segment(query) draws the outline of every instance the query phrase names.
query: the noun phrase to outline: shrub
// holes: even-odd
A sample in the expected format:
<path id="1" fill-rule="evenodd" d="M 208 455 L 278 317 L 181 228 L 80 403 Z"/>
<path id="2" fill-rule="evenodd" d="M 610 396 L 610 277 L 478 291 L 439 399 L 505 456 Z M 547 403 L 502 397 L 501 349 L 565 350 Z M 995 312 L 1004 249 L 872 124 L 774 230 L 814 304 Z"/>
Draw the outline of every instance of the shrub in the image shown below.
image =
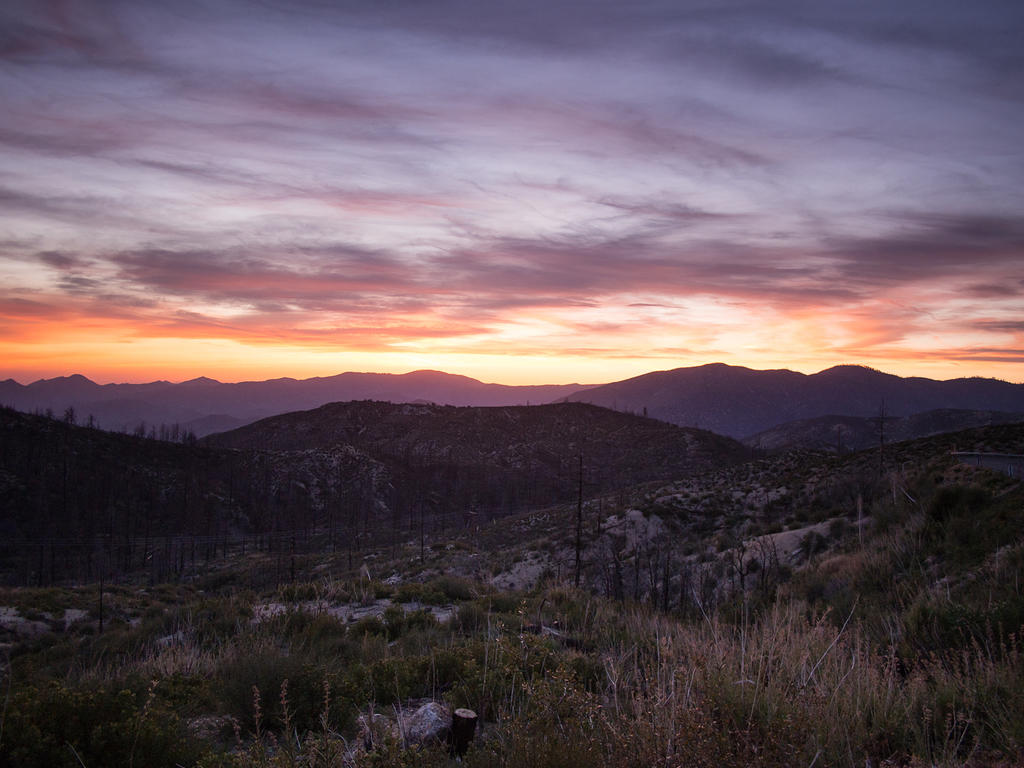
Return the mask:
<path id="1" fill-rule="evenodd" d="M 405 632 L 410 633 L 417 631 L 425 632 L 437 628 L 438 622 L 433 613 L 427 609 L 420 609 L 405 614 Z"/>
<path id="2" fill-rule="evenodd" d="M 394 641 L 404 633 L 407 624 L 405 612 L 400 605 L 392 604 L 385 609 L 382 619 L 385 626 L 386 635 L 389 641 Z"/>
<path id="3" fill-rule="evenodd" d="M 956 516 L 968 515 L 987 505 L 990 496 L 980 488 L 960 486 L 942 487 L 932 499 L 927 509 L 927 515 L 930 520 L 942 522 Z"/>
<path id="4" fill-rule="evenodd" d="M 108 689 L 78 690 L 55 682 L 39 689 L 22 689 L 13 695 L 7 711 L 0 751 L 0 763 L 25 768 L 75 768 L 105 765 L 169 767 L 190 764 L 198 758 L 200 750 L 175 714 L 163 708 L 154 698 L 152 687 L 149 694 L 137 694 L 127 690 Z"/>
<path id="5" fill-rule="evenodd" d="M 325 613 L 309 615 L 306 625 L 295 633 L 295 642 L 316 662 L 334 662 L 354 657 L 355 651 L 347 634 L 347 628 L 341 620 Z"/>
<path id="6" fill-rule="evenodd" d="M 397 602 L 402 603 L 421 602 L 424 594 L 424 585 L 417 582 L 404 582 L 398 586 L 393 595 L 393 599 Z"/>
<path id="7" fill-rule="evenodd" d="M 358 620 L 347 628 L 349 636 L 356 638 L 373 635 L 386 637 L 388 633 L 385 623 L 378 616 L 367 616 Z"/>
<path id="8" fill-rule="evenodd" d="M 275 729 L 280 727 L 284 713 L 280 694 L 285 686 L 293 722 L 301 730 L 314 728 L 321 708 L 325 670 L 298 653 L 283 653 L 275 649 L 265 649 L 243 655 L 223 666 L 216 682 L 223 708 L 241 723 L 244 729 L 255 733 L 259 729 Z M 260 703 L 259 712 L 254 705 L 254 699 L 258 696 Z"/>
<path id="9" fill-rule="evenodd" d="M 466 602 L 459 606 L 456 615 L 456 621 L 462 632 L 467 635 L 472 635 L 477 633 L 486 628 L 488 619 L 488 612 L 476 601 L 472 602 Z"/>
<path id="10" fill-rule="evenodd" d="M 443 596 L 444 600 L 441 602 L 462 601 L 471 600 L 474 596 L 472 583 L 464 579 L 450 576 L 442 576 L 432 580 L 427 587 L 432 587 Z"/>

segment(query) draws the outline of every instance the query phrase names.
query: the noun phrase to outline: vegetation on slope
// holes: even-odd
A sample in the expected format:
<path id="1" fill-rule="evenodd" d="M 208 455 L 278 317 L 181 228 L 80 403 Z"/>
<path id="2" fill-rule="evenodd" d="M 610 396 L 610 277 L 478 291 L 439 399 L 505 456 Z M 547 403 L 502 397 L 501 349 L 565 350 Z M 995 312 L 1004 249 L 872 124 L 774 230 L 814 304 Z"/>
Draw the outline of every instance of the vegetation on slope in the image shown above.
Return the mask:
<path id="1" fill-rule="evenodd" d="M 341 542 L 362 544 L 384 529 L 450 527 L 468 513 L 485 517 L 553 504 L 574 497 L 581 453 L 589 487 L 609 489 L 656 478 L 662 480 L 736 459 L 746 451 L 736 441 L 581 404 L 499 408 L 461 408 L 364 402 L 338 404 L 276 418 L 199 443 L 178 444 L 132 435 L 117 434 L 0 408 L 0 498 L 4 505 L 0 533 L 5 533 L 0 575 L 7 583 L 46 584 L 60 579 L 109 577 L 149 564 L 151 579 L 161 579 L 246 548 L 311 551 L 319 535 L 333 549 Z"/>
<path id="2" fill-rule="evenodd" d="M 356 574 L 340 555 L 322 554 L 313 575 L 262 593 L 243 588 L 245 567 L 265 555 L 251 552 L 236 564 L 235 579 L 212 574 L 184 584 L 107 586 L 104 632 L 97 627 L 98 587 L 0 591 L 0 603 L 39 627 L 37 635 L 10 625 L 3 683 L 9 690 L 0 737 L 0 764 L 200 766 L 455 765 L 445 745 L 413 747 L 382 725 L 369 746 L 358 718 L 410 709 L 427 699 L 475 709 L 484 725 L 461 763 L 476 766 L 1017 765 L 1024 757 L 1024 676 L 1019 639 L 1024 617 L 1024 490 L 1018 480 L 956 462 L 948 447 L 1020 451 L 1024 429 L 1001 427 L 887 447 L 881 476 L 877 451 L 848 457 L 775 457 L 665 487 L 649 486 L 624 499 L 641 519 L 670 521 L 656 535 L 676 536 L 678 563 L 691 556 L 719 581 L 704 595 L 674 571 L 666 582 L 637 556 L 640 590 L 606 598 L 600 580 L 584 579 L 588 589 L 573 589 L 571 571 L 551 572 L 527 590 L 498 590 L 486 576 L 515 545 L 540 547 L 571 530 L 575 509 L 551 510 L 430 541 L 423 554 L 414 541 L 368 553 Z M 802 536 L 800 558 L 774 563 L 735 557 L 744 543 L 771 535 L 773 526 Z M 438 574 L 477 561 L 477 579 Z M 773 578 L 738 580 L 729 568 L 758 574 L 775 567 Z M 623 517 L 629 512 L 607 497 L 602 513 Z M 593 547 L 586 568 L 600 574 L 599 548 Z M 641 553 L 653 540 L 619 542 Z M 699 539 L 688 555 L 683 533 Z"/>
<path id="3" fill-rule="evenodd" d="M 581 403 L 565 403 L 537 406 L 479 408 L 363 401 L 329 404 L 313 410 L 280 415 L 204 439 L 210 445 L 246 450 L 288 451 L 321 449 L 340 444 L 350 445 L 388 466 L 395 484 L 415 494 L 437 493 L 449 504 L 482 508 L 522 509 L 554 503 L 575 497 L 578 460 L 582 457 L 591 492 L 606 491 L 653 480 L 664 480 L 739 461 L 750 453 L 738 442 L 714 434 Z"/>

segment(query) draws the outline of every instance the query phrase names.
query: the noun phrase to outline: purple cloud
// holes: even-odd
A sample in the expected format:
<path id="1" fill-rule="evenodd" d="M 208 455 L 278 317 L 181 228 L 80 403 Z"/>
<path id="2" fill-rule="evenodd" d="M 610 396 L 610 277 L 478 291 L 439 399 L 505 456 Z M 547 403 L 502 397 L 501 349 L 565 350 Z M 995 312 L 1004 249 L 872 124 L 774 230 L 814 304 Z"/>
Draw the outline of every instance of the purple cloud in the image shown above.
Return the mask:
<path id="1" fill-rule="evenodd" d="M 590 337 L 623 338 L 654 322 L 672 333 L 692 306 L 730 307 L 779 324 L 779 338 L 813 311 L 850 320 L 818 324 L 823 347 L 883 353 L 885 344 L 919 344 L 925 326 L 973 359 L 1017 358 L 996 348 L 1012 332 L 1023 286 L 1017 274 L 1024 253 L 1023 178 L 1017 127 L 1024 122 L 1024 11 L 1015 3 L 987 0 L 979 7 L 926 3 L 702 3 L 672 0 L 568 3 L 525 0 L 484 8 L 467 0 L 368 2 L 32 2 L 16 0 L 0 9 L 0 218 L 0 299 L 12 312 L 35 301 L 85 315 L 107 300 L 116 319 L 180 333 L 337 340 L 362 347 L 428 338 L 463 342 L 543 320 L 566 353 L 617 355 L 616 346 Z M 651 341 L 651 354 L 701 354 L 687 341 Z"/>

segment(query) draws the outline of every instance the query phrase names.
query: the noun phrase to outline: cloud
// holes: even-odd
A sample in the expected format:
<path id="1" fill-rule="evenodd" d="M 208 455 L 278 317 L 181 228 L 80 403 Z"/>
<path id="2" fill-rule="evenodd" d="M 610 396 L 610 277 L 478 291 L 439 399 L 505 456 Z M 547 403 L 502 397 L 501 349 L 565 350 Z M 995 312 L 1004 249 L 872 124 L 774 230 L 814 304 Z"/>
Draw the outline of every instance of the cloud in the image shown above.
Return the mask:
<path id="1" fill-rule="evenodd" d="M 171 294 L 223 301 L 248 301 L 267 300 L 313 302 L 315 307 L 344 302 L 352 297 L 375 291 L 389 292 L 416 291 L 405 264 L 384 254 L 351 246 L 336 246 L 317 249 L 298 249 L 285 253 L 246 253 L 235 251 L 176 251 L 153 249 L 116 253 L 108 258 L 118 269 L 120 278 L 127 283 Z"/>
<path id="2" fill-rule="evenodd" d="M 968 285 L 966 289 L 970 295 L 980 298 L 1016 298 L 1021 296 L 1024 291 L 1024 284 L 1017 284 L 1009 283 L 1005 284 L 989 283 Z"/>
<path id="3" fill-rule="evenodd" d="M 330 348 L 416 347 L 603 356 L 694 356 L 765 347 L 872 355 L 956 354 L 1014 359 L 997 348 L 1015 327 L 1024 223 L 1016 209 L 1023 183 L 1015 125 L 1022 123 L 1020 6 L 991 0 L 980 10 L 947 3 L 712 3 L 671 0 L 569 3 L 522 0 L 500 6 L 449 0 L 434 3 L 294 2 L 73 3 L 13 1 L 0 10 L 0 98 L 6 106 L 0 141 L 4 324 L 36 338 L 46 319 L 55 337 L 104 327 L 117 337 L 218 338 Z"/>
<path id="4" fill-rule="evenodd" d="M 66 270 L 77 267 L 82 265 L 82 261 L 78 255 L 59 251 L 45 251 L 37 254 L 37 258 L 42 262 L 50 266 L 60 270 Z"/>
<path id="5" fill-rule="evenodd" d="M 997 332 L 1024 333 L 1024 320 L 1019 319 L 1007 320 L 996 320 L 985 319 L 976 321 L 972 324 L 978 328 L 983 330 Z"/>
<path id="6" fill-rule="evenodd" d="M 1024 247 L 1024 217 L 935 212 L 926 214 L 895 214 L 891 216 L 897 225 L 890 234 L 873 236 L 836 238 L 827 239 L 829 253 L 840 258 L 839 269 L 845 279 L 872 285 L 921 282 L 952 276 L 980 276 L 993 271 L 1016 270 Z"/>
<path id="7" fill-rule="evenodd" d="M 819 264 L 794 253 L 742 247 L 730 242 L 700 241 L 679 244 L 655 238 L 639 235 L 588 242 L 567 238 L 563 240 L 502 239 L 479 245 L 472 250 L 453 253 L 438 260 L 438 264 L 449 276 L 450 284 L 478 292 L 492 291 L 502 295 L 520 296 L 560 294 L 576 297 L 596 296 L 607 297 L 640 293 L 664 296 L 689 296 L 707 294 L 777 303 L 849 300 L 857 294 L 834 284 Z"/>
<path id="8" fill-rule="evenodd" d="M 84 239 L 88 240 L 91 233 L 96 227 L 116 227 L 136 231 L 149 227 L 154 231 L 160 227 L 157 222 L 140 218 L 127 208 L 133 202 L 97 194 L 52 194 L 21 191 L 0 187 L 0 211 L 16 214 L 20 220 L 26 215 L 49 226 L 55 221 L 79 227 L 85 235 Z M 60 249 L 66 258 L 81 259 L 82 254 L 68 255 L 69 248 Z"/>
<path id="9" fill-rule="evenodd" d="M 1024 349 L 990 348 L 969 348 L 956 350 L 944 350 L 939 356 L 943 358 L 962 361 L 977 362 L 1018 363 L 1024 362 Z"/>
<path id="10" fill-rule="evenodd" d="M 101 154 L 135 144 L 137 137 L 128 135 L 118 123 L 99 121 L 89 122 L 71 119 L 64 121 L 62 125 L 39 125 L 37 121 L 21 119 L 22 128 L 9 126 L 0 128 L 0 145 L 13 149 L 60 157 Z"/>
<path id="11" fill-rule="evenodd" d="M 9 318 L 41 318 L 50 317 L 60 313 L 60 305 L 16 297 L 1 297 L 0 302 L 0 315 Z"/>
<path id="12" fill-rule="evenodd" d="M 600 205 L 606 206 L 620 211 L 624 214 L 678 222 L 686 224 L 737 218 L 742 218 L 738 215 L 714 212 L 681 203 L 656 199 L 631 199 L 615 197 L 605 197 L 597 200 Z"/>

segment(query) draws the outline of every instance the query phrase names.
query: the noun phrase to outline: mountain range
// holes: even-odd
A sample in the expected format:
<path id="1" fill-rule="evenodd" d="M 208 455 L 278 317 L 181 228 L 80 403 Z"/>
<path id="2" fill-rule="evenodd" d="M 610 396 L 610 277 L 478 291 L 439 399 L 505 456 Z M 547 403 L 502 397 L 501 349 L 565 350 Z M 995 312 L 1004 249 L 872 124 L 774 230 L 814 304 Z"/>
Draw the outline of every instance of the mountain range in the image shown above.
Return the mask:
<path id="1" fill-rule="evenodd" d="M 757 370 L 719 363 L 654 372 L 595 387 L 577 384 L 520 386 L 485 383 L 472 378 L 435 371 L 417 371 L 405 374 L 350 373 L 301 380 L 286 378 L 228 384 L 203 377 L 179 383 L 160 381 L 143 384 L 98 384 L 80 375 L 46 379 L 23 385 L 10 379 L 0 382 L 0 403 L 24 411 L 51 411 L 58 415 L 73 407 L 78 420 L 113 430 L 134 430 L 140 425 L 177 424 L 199 436 L 227 430 L 276 414 L 315 408 L 330 402 L 364 400 L 483 407 L 579 401 L 648 416 L 677 425 L 700 428 L 738 439 L 748 438 L 786 423 L 829 416 L 868 418 L 879 416 L 906 417 L 937 409 L 1024 413 L 1024 385 L 992 379 L 966 378 L 943 381 L 917 377 L 904 378 L 857 365 L 836 366 L 812 375 L 783 370 Z"/>
<path id="2" fill-rule="evenodd" d="M 992 379 L 966 378 L 943 381 L 917 377 L 904 378 L 861 366 L 842 365 L 809 375 L 788 370 L 757 370 L 721 364 L 708 365 L 655 372 L 574 393 L 569 399 L 647 415 L 682 426 L 691 426 L 741 439 L 789 422 L 826 416 L 877 417 L 882 412 L 889 417 L 903 417 L 939 409 L 957 409 L 1024 412 L 1024 385 Z"/>
<path id="3" fill-rule="evenodd" d="M 427 370 L 401 374 L 347 372 L 335 376 L 304 379 L 286 378 L 230 383 L 202 377 L 179 383 L 160 381 L 141 384 L 99 384 L 79 374 L 37 381 L 24 386 L 11 379 L 0 381 L 0 404 L 24 411 L 52 411 L 58 416 L 71 406 L 81 422 L 92 416 L 96 425 L 114 431 L 129 431 L 141 424 L 178 424 L 199 436 L 231 429 L 271 415 L 314 408 L 330 402 L 361 400 L 420 402 L 465 406 L 497 406 L 538 404 L 550 402 L 587 388 L 581 384 L 519 386 L 485 383 L 469 377 Z"/>

